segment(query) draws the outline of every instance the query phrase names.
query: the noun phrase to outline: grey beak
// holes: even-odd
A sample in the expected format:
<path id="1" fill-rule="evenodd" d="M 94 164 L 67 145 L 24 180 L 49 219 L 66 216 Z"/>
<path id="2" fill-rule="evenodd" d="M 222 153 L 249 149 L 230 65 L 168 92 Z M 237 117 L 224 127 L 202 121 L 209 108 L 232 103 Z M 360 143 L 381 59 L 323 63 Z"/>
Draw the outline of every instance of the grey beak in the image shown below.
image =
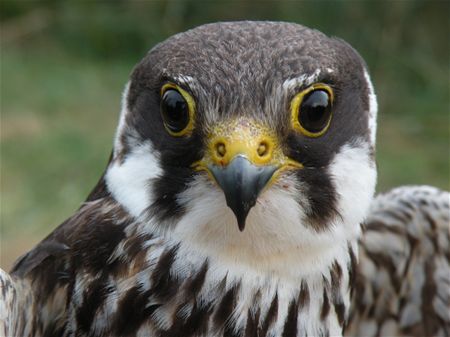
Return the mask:
<path id="1" fill-rule="evenodd" d="M 244 230 L 247 216 L 250 210 L 256 203 L 257 198 L 277 169 L 275 166 L 259 166 L 253 165 L 245 156 L 237 155 L 227 166 L 223 167 L 212 165 L 207 166 L 218 184 L 223 189 L 228 207 L 233 211 L 236 217 L 240 231 Z"/>

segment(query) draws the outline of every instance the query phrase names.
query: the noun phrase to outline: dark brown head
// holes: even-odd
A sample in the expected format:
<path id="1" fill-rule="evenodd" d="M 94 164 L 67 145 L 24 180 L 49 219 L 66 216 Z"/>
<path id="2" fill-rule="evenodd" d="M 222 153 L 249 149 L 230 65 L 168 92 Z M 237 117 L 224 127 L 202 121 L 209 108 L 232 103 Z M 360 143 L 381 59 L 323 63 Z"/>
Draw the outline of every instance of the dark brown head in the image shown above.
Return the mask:
<path id="1" fill-rule="evenodd" d="M 113 157 L 105 176 L 108 192 L 133 215 L 140 218 L 156 230 L 207 245 L 218 242 L 223 245 L 264 245 L 281 250 L 335 231 L 348 232 L 362 220 L 374 192 L 376 172 L 373 158 L 377 110 L 375 96 L 363 60 L 346 42 L 296 24 L 273 22 L 230 22 L 205 25 L 174 36 L 154 47 L 136 67 L 124 92 L 122 112 L 115 142 Z"/>

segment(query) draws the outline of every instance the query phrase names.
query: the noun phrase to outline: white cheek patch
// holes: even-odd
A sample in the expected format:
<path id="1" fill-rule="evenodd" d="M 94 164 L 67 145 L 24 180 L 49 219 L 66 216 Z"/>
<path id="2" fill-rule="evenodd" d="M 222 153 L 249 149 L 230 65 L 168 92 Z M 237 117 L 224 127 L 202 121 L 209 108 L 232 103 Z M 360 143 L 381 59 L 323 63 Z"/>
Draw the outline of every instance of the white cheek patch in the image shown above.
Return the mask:
<path id="1" fill-rule="evenodd" d="M 115 159 L 118 155 L 118 154 L 122 152 L 123 146 L 120 139 L 121 134 L 124 132 L 124 128 L 126 127 L 126 116 L 129 112 L 128 111 L 128 103 L 127 105 L 129 89 L 130 85 L 130 81 L 128 81 L 125 86 L 124 90 L 122 94 L 121 106 L 121 110 L 119 119 L 119 123 L 117 128 L 115 137 L 114 142 L 114 151 L 113 155 Z"/>
<path id="2" fill-rule="evenodd" d="M 133 149 L 133 151 L 127 154 L 123 162 L 113 161 L 107 171 L 105 178 L 108 189 L 114 198 L 128 210 L 131 215 L 138 217 L 150 206 L 153 201 L 150 185 L 152 180 L 160 176 L 162 171 L 159 165 L 158 154 L 153 148 L 149 142 L 147 142 Z"/>
<path id="3" fill-rule="evenodd" d="M 376 139 L 377 119 L 378 106 L 377 101 L 376 95 L 369 75 L 367 71 L 368 70 L 364 70 L 364 76 L 367 82 L 368 89 L 369 91 L 369 119 L 368 126 L 370 134 L 370 140 L 373 147 L 375 146 Z"/>
<path id="4" fill-rule="evenodd" d="M 344 226 L 350 226 L 353 228 L 347 228 L 350 232 L 354 232 L 354 226 L 362 222 L 367 214 L 371 202 L 374 194 L 377 174 L 375 166 L 371 161 L 369 144 L 362 141 L 358 141 L 353 144 L 345 144 L 335 156 L 329 168 L 329 172 L 332 178 L 338 194 L 338 210 L 341 214 Z"/>

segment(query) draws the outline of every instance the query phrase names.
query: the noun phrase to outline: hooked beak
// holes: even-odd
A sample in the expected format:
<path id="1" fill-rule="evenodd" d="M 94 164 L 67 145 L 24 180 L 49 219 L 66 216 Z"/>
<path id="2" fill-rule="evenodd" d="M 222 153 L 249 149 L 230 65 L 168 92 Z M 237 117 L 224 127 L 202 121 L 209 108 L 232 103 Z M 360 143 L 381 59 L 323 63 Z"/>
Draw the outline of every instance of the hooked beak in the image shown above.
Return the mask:
<path id="1" fill-rule="evenodd" d="M 238 223 L 239 230 L 243 231 L 245 227 L 245 222 L 250 209 L 254 206 L 259 195 L 277 169 L 277 167 L 272 165 L 264 166 L 257 166 L 253 164 L 244 156 L 238 154 L 227 166 L 223 167 L 215 165 L 207 165 L 210 171 L 218 184 L 223 189 L 228 207 L 234 212 Z"/>
<path id="2" fill-rule="evenodd" d="M 270 183 L 275 180 L 279 172 L 286 169 L 300 169 L 303 165 L 285 156 L 282 151 L 276 136 L 265 126 L 248 119 L 237 119 L 216 126 L 208 137 L 208 146 L 204 158 L 192 165 L 195 170 L 205 170 L 223 191 L 225 196 L 228 207 L 232 210 L 236 217 L 240 232 L 244 230 L 247 217 L 251 209 L 256 203 L 259 196 Z"/>

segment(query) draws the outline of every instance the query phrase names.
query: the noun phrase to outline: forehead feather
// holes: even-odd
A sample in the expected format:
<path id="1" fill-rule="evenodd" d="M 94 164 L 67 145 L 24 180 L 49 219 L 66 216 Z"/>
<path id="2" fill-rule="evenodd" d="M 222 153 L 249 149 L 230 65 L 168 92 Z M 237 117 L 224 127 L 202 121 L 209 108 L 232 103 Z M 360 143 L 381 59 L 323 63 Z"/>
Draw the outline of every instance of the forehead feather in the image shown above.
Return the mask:
<path id="1" fill-rule="evenodd" d="M 192 93 L 196 100 L 198 124 L 203 126 L 204 131 L 222 119 L 234 116 L 247 116 L 254 117 L 276 127 L 280 133 L 284 133 L 288 121 L 284 113 L 290 98 L 303 88 L 315 82 L 323 82 L 329 84 L 334 89 L 336 109 L 342 107 L 340 111 L 341 117 L 334 119 L 340 130 L 348 130 L 352 133 L 337 134 L 336 138 L 348 138 L 348 134 L 366 133 L 368 104 L 367 99 L 368 92 L 364 61 L 354 49 L 342 40 L 331 38 L 318 31 L 297 24 L 277 22 L 251 22 L 246 21 L 209 24 L 175 35 L 154 47 L 135 68 L 131 76 L 130 89 L 127 98 L 128 107 L 133 111 L 138 98 L 143 95 L 151 95 L 156 102 L 161 85 L 167 80 L 177 83 Z"/>
<path id="2" fill-rule="evenodd" d="M 150 77 L 158 79 L 167 74 L 191 76 L 200 84 L 207 87 L 218 84 L 230 87 L 252 85 L 260 85 L 269 81 L 278 85 L 291 78 L 306 74 L 311 74 L 320 69 L 332 69 L 339 73 L 340 68 L 345 68 L 350 64 L 357 65 L 361 68 L 362 63 L 358 55 L 351 47 L 339 40 L 330 38 L 318 31 L 297 24 L 274 22 L 229 22 L 223 23 L 207 24 L 173 36 L 153 48 L 135 70 L 133 77 L 141 80 Z"/>

